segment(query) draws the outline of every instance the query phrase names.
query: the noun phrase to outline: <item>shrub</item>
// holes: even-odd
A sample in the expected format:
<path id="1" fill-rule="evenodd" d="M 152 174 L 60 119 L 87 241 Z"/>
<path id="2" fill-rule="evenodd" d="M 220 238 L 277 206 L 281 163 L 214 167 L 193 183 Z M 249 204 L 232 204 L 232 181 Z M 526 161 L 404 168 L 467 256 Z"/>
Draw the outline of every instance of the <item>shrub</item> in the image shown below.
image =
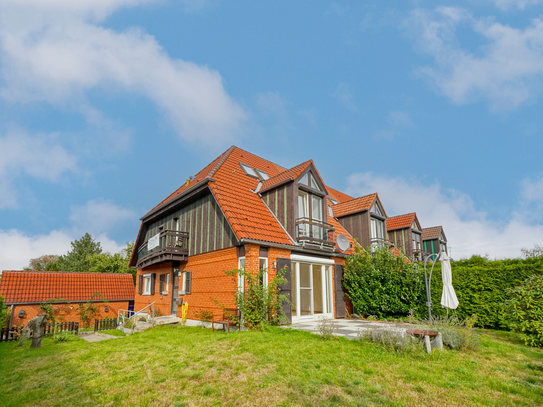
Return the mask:
<path id="1" fill-rule="evenodd" d="M 344 286 L 347 292 L 347 296 L 351 299 L 356 313 L 375 315 L 379 318 L 407 316 L 410 310 L 421 303 L 423 304 L 426 297 L 423 274 L 415 265 L 407 261 L 404 255 L 396 255 L 387 248 L 378 249 L 373 254 L 363 249 L 356 247 L 354 255 L 347 257 L 344 276 Z"/>
<path id="2" fill-rule="evenodd" d="M 77 312 L 80 317 L 80 319 L 84 326 L 89 327 L 92 320 L 98 313 L 98 306 L 94 305 L 92 301 L 97 297 L 100 297 L 104 303 L 108 302 L 102 294 L 98 292 L 94 293 L 85 304 L 79 303 L 78 311 Z"/>
<path id="3" fill-rule="evenodd" d="M 8 319 L 9 314 L 8 313 L 8 308 L 5 304 L 4 306 L 4 300 L 2 296 L 0 294 L 0 329 L 4 328 Z"/>
<path id="4" fill-rule="evenodd" d="M 520 286 L 508 290 L 510 298 L 505 305 L 505 312 L 504 316 L 509 326 L 513 331 L 518 332 L 527 345 L 541 347 L 543 346 L 543 276 L 532 276 L 524 281 Z"/>
<path id="5" fill-rule="evenodd" d="M 337 324 L 333 318 L 325 317 L 319 318 L 319 322 L 317 326 L 317 330 L 323 339 L 327 340 L 335 338 L 334 337 L 334 333 L 336 332 L 337 328 Z"/>
<path id="6" fill-rule="evenodd" d="M 279 286 L 287 282 L 284 275 L 288 269 L 285 267 L 277 272 L 271 281 L 266 287 L 262 285 L 262 277 L 266 270 L 262 269 L 253 274 L 243 269 L 237 269 L 226 271 L 226 274 L 234 277 L 234 282 L 236 286 L 241 276 L 245 284 L 243 290 L 238 290 L 235 295 L 235 301 L 237 308 L 241 311 L 243 322 L 251 328 L 257 328 L 262 324 L 279 325 L 288 321 L 282 307 L 283 301 L 289 301 L 286 295 L 279 294 Z M 216 303 L 225 311 L 225 307 L 217 301 L 213 300 Z"/>
<path id="7" fill-rule="evenodd" d="M 55 336 L 55 341 L 56 343 L 67 342 L 75 340 L 77 337 L 76 335 L 72 333 L 67 331 L 63 331 Z"/>
<path id="8" fill-rule="evenodd" d="M 473 327 L 475 322 L 477 321 L 477 316 L 473 315 L 472 317 L 462 320 L 455 316 L 450 317 L 444 316 L 435 316 L 430 320 L 425 320 L 417 321 L 417 324 L 421 325 L 424 329 L 436 331 L 442 334 L 442 340 L 444 345 L 457 350 L 462 350 L 475 349 L 479 343 L 479 336 L 475 331 Z"/>
<path id="9" fill-rule="evenodd" d="M 195 317 L 201 321 L 202 321 L 202 327 L 204 326 L 203 323 L 212 321 L 213 316 L 213 312 L 209 310 L 206 309 L 202 309 L 195 312 Z"/>
<path id="10" fill-rule="evenodd" d="M 359 329 L 357 333 L 357 339 L 369 341 L 381 344 L 386 349 L 398 353 L 422 353 L 423 349 L 421 345 L 421 340 L 398 330 L 386 329 Z"/>

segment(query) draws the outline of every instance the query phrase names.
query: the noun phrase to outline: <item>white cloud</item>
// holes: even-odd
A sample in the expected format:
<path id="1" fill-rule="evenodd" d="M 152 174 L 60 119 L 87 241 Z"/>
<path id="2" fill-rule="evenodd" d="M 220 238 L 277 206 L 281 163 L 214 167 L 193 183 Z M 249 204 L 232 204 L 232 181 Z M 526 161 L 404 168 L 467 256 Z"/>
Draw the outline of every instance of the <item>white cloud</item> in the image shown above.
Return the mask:
<path id="1" fill-rule="evenodd" d="M 76 158 L 59 145 L 55 135 L 40 135 L 30 136 L 21 130 L 11 129 L 5 137 L 0 137 L 0 209 L 17 207 L 17 194 L 13 184 L 20 175 L 26 175 L 51 182 L 57 182 L 64 173 L 76 170 Z"/>
<path id="2" fill-rule="evenodd" d="M 520 248 L 531 247 L 536 243 L 543 244 L 543 225 L 534 223 L 532 219 L 513 212 L 510 218 L 499 222 L 489 220 L 485 212 L 478 209 L 469 195 L 452 189 L 445 188 L 437 183 L 425 184 L 418 180 L 381 176 L 366 172 L 351 175 L 348 180 L 348 193 L 353 196 L 360 196 L 377 192 L 389 217 L 415 211 L 423 227 L 443 225 L 454 258 L 468 257 L 474 254 L 487 254 L 492 258 L 515 258 L 520 256 Z"/>
<path id="3" fill-rule="evenodd" d="M 534 202 L 541 204 L 543 204 L 543 175 L 537 179 L 533 180 L 529 178 L 524 179 L 521 184 L 522 188 L 521 192 L 523 197 L 525 201 L 529 203 Z"/>
<path id="4" fill-rule="evenodd" d="M 181 138 L 194 143 L 212 144 L 229 142 L 238 135 L 247 115 L 243 108 L 229 96 L 224 87 L 221 75 L 211 68 L 179 59 L 171 59 L 154 38 L 141 30 L 135 29 L 119 32 L 99 26 L 99 22 L 121 7 L 139 5 L 148 1 L 128 0 L 71 1 L 67 0 L 19 0 L 0 2 L 0 54 L 5 85 L 0 95 L 10 101 L 46 101 L 53 104 L 85 103 L 85 92 L 95 88 L 141 94 L 153 101 L 169 120 Z"/>
<path id="5" fill-rule="evenodd" d="M 137 219 L 136 211 L 114 204 L 112 201 L 103 199 L 89 200 L 85 205 L 71 205 L 69 218 L 73 225 L 74 230 L 81 234 L 88 232 L 92 235 L 101 235 L 110 231 L 119 224 L 127 220 Z"/>
<path id="6" fill-rule="evenodd" d="M 536 96 L 540 89 L 539 83 L 543 75 L 543 21 L 534 18 L 530 25 L 523 29 L 516 28 L 496 22 L 493 18 L 476 19 L 463 9 L 447 7 L 441 7 L 432 12 L 420 9 L 414 10 L 404 25 L 407 31 L 414 35 L 418 44 L 424 52 L 435 58 L 436 66 L 420 68 L 420 73 L 429 77 L 441 92 L 457 105 L 480 99 L 487 99 L 493 109 L 513 108 Z M 466 28 L 486 43 L 475 51 L 462 46 L 460 38 L 456 32 L 461 28 Z"/>
<path id="7" fill-rule="evenodd" d="M 515 7 L 521 10 L 528 6 L 540 4 L 542 0 L 492 0 L 495 5 L 499 8 L 503 10 L 507 10 L 511 7 Z"/>
<path id="8" fill-rule="evenodd" d="M 5 230 L 0 230 L 0 270 L 21 269 L 29 264 L 30 259 L 39 257 L 43 255 L 62 255 L 71 250 L 71 242 L 82 237 L 87 231 L 91 234 L 94 240 L 99 242 L 105 252 L 118 253 L 125 248 L 125 244 L 119 244 L 109 237 L 108 233 L 121 223 L 131 220 L 137 219 L 134 211 L 115 204 L 109 200 L 97 199 L 89 201 L 85 205 L 71 207 L 69 218 L 71 225 L 67 229 L 54 230 L 47 234 L 30 235 L 15 229 Z"/>
<path id="9" fill-rule="evenodd" d="M 343 83 L 340 83 L 332 95 L 334 97 L 342 103 L 346 107 L 350 110 L 355 111 L 358 109 L 355 103 L 354 98 L 347 84 Z"/>

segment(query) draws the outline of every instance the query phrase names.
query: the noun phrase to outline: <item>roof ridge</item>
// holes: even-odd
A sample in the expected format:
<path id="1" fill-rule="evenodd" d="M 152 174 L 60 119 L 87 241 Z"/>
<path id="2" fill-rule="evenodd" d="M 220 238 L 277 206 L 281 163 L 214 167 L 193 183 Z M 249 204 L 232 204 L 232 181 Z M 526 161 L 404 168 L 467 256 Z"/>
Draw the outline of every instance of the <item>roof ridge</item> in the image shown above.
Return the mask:
<path id="1" fill-rule="evenodd" d="M 279 168 L 283 169 L 282 173 L 283 172 L 288 170 L 288 168 L 286 168 L 282 165 L 280 165 L 267 159 L 253 153 L 242 148 L 235 146 L 231 146 L 233 147 L 244 152 L 254 156 L 260 159 L 268 162 Z"/>
<path id="2" fill-rule="evenodd" d="M 225 151 L 222 155 L 222 156 L 217 163 L 209 172 L 206 176 L 210 178 L 217 172 L 227 159 L 234 150 L 234 149 L 239 148 L 234 145 L 233 145 Z"/>
<path id="3" fill-rule="evenodd" d="M 351 200 L 343 201 L 344 202 L 339 202 L 336 204 L 333 205 L 340 205 L 345 204 L 349 202 L 364 198 L 368 197 L 372 195 L 376 195 L 377 197 L 378 193 L 376 192 L 374 193 L 368 194 L 360 197 L 349 199 Z"/>
<path id="4" fill-rule="evenodd" d="M 399 215 L 397 215 L 387 218 L 390 219 L 398 217 L 406 216 L 415 215 L 416 217 L 416 212 L 412 212 L 408 213 Z"/>

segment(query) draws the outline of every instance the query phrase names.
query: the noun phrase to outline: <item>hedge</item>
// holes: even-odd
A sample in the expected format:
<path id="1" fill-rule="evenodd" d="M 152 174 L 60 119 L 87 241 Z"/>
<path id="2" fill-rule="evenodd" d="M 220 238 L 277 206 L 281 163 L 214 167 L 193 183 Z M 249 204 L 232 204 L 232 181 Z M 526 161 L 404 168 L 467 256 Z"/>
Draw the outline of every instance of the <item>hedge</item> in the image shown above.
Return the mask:
<path id="1" fill-rule="evenodd" d="M 510 297 L 506 288 L 514 288 L 520 285 L 528 278 L 534 275 L 543 275 L 543 258 L 521 260 L 517 259 L 490 261 L 478 256 L 474 256 L 470 259 L 451 262 L 452 272 L 452 283 L 459 301 L 459 306 L 456 311 L 458 317 L 464 319 L 474 314 L 478 317 L 478 326 L 498 329 L 506 327 L 504 319 L 505 302 Z M 447 311 L 441 307 L 442 280 L 441 273 L 441 262 L 438 262 L 434 269 L 431 282 L 432 299 L 433 307 L 432 314 L 437 315 L 445 315 Z M 427 316 L 426 304 L 418 304 L 416 313 Z M 432 266 L 428 264 L 427 271 Z"/>

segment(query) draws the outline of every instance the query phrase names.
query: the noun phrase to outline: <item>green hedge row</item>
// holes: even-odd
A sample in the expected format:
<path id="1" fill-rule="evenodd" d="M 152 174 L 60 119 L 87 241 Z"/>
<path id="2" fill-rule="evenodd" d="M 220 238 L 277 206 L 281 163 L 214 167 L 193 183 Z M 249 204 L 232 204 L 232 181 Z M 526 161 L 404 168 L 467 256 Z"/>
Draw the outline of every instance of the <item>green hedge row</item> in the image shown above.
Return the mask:
<path id="1" fill-rule="evenodd" d="M 498 329 L 504 327 L 503 315 L 505 302 L 508 298 L 507 288 L 515 288 L 528 278 L 534 275 L 543 275 L 543 259 L 539 258 L 522 260 L 518 259 L 490 261 L 478 256 L 474 256 L 470 259 L 451 262 L 453 285 L 459 301 L 459 306 L 456 311 L 458 317 L 464 319 L 474 314 L 478 316 L 478 326 Z M 432 299 L 433 307 L 432 314 L 437 315 L 444 315 L 447 311 L 441 307 L 442 280 L 441 273 L 441 262 L 437 262 L 434 269 L 431 282 Z M 417 314 L 427 316 L 427 309 L 425 303 L 417 305 Z M 429 263 L 427 270 L 432 267 Z"/>

